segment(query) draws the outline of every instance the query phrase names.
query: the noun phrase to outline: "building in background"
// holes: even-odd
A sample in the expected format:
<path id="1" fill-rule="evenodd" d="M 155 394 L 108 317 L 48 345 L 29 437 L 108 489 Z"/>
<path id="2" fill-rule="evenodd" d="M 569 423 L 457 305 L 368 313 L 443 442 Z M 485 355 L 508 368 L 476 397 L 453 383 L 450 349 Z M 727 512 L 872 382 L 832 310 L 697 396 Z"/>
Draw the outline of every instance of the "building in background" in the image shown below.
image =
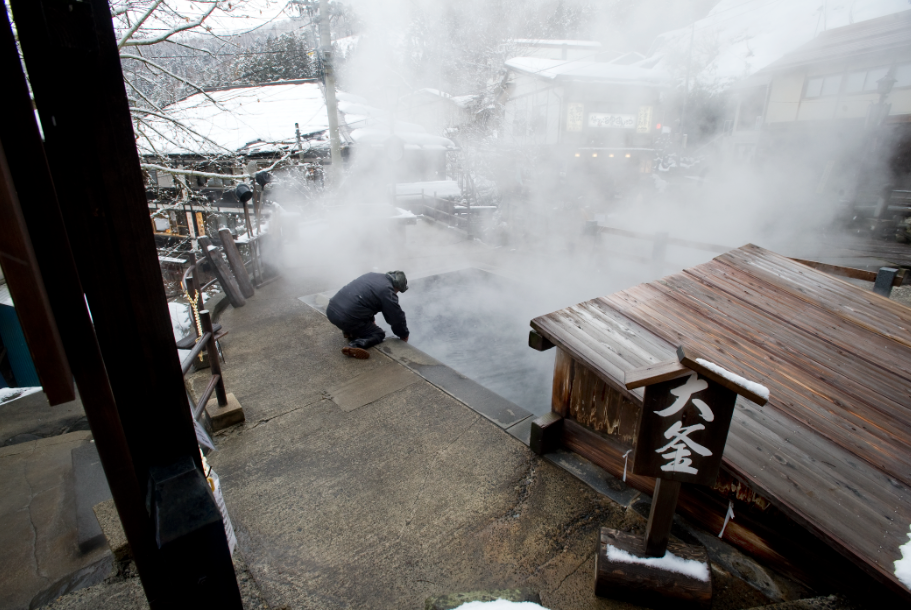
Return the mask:
<path id="1" fill-rule="evenodd" d="M 822 32 L 815 39 L 754 74 L 734 88 L 735 103 L 725 147 L 733 159 L 765 163 L 782 162 L 803 167 L 816 194 L 854 204 L 855 209 L 872 211 L 873 216 L 888 216 L 890 204 L 897 213 L 908 206 L 907 191 L 911 190 L 911 169 L 908 152 L 911 147 L 911 10 Z"/>
<path id="2" fill-rule="evenodd" d="M 596 61 L 592 59 L 568 60 L 534 57 L 515 57 L 507 60 L 501 100 L 504 108 L 503 141 L 517 149 L 530 151 L 564 175 L 568 184 L 586 182 L 601 194 L 640 182 L 652 169 L 657 137 L 662 128 L 662 98 L 672 85 L 670 77 L 663 71 L 653 67 L 655 59 L 642 59 L 636 54 L 617 55 L 612 61 Z M 573 176 L 585 174 L 587 180 L 572 180 Z"/>

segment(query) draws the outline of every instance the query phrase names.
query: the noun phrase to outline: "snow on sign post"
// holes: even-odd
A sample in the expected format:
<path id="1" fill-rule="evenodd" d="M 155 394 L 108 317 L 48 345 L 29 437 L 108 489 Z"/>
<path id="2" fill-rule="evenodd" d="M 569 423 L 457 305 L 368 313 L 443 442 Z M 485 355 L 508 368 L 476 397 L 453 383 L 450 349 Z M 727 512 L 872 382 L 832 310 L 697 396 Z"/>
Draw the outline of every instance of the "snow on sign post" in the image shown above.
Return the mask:
<path id="1" fill-rule="evenodd" d="M 627 389 L 646 388 L 629 467 L 634 474 L 657 478 L 645 538 L 605 528 L 601 532 L 601 545 L 596 564 L 596 595 L 636 600 L 643 604 L 643 595 L 659 606 L 672 599 L 694 606 L 707 607 L 711 602 L 711 582 L 707 556 L 704 547 L 668 541 L 681 483 L 713 485 L 718 473 L 737 397 L 741 395 L 761 406 L 768 401 L 768 390 L 695 355 L 692 351 L 681 346 L 677 350 L 678 359 L 626 372 L 625 381 Z"/>

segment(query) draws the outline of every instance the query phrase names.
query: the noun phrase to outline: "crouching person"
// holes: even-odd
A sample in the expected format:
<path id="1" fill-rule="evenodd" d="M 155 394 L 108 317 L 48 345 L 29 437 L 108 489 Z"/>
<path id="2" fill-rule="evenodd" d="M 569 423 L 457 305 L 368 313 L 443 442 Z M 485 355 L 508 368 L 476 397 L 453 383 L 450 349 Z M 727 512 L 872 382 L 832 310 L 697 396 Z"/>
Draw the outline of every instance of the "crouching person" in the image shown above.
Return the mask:
<path id="1" fill-rule="evenodd" d="M 392 271 L 385 274 L 377 273 L 367 273 L 349 283 L 330 299 L 327 309 L 327 318 L 342 331 L 349 344 L 341 351 L 347 356 L 360 359 L 367 359 L 370 355 L 367 349 L 382 342 L 386 334 L 375 322 L 375 315 L 381 312 L 395 335 L 407 342 L 409 334 L 404 313 L 399 304 L 397 293 L 407 291 L 407 280 L 403 271 Z"/>

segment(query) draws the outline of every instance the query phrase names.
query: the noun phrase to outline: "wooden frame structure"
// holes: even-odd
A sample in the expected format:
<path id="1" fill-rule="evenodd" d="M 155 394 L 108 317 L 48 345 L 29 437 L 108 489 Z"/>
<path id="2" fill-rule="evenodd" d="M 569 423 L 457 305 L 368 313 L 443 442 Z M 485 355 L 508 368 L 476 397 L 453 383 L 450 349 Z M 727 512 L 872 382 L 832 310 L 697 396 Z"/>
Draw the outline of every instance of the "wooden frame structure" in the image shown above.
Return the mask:
<path id="1" fill-rule="evenodd" d="M 721 531 L 729 500 L 736 503 L 737 519 L 728 524 L 723 538 L 808 584 L 844 585 L 851 578 L 861 587 L 878 582 L 874 591 L 911 601 L 911 593 L 893 572 L 911 524 L 911 420 L 906 389 L 911 381 L 911 311 L 907 307 L 750 244 L 675 275 L 532 319 L 532 345 L 556 348 L 551 417 L 542 424 L 557 431 L 536 446 L 540 452 L 558 446 L 572 450 L 619 478 L 624 470 L 624 454 L 631 449 L 643 399 L 643 390 L 624 387 L 625 372 L 672 359 L 676 344 L 696 336 L 711 362 L 768 387 L 773 397 L 764 408 L 740 397 L 732 421 L 720 476 L 713 489 L 682 485 L 678 511 L 710 531 Z M 627 475 L 627 484 L 651 495 L 654 478 Z M 865 583 L 854 566 L 872 577 Z"/>
<path id="2" fill-rule="evenodd" d="M 11 204 L 19 208 L 62 345 L 79 392 L 107 480 L 151 608 L 242 607 L 222 518 L 205 476 L 165 298 L 108 3 L 104 1 L 14 0 L 11 4 L 29 81 L 42 122 L 43 142 L 6 11 L 0 19 L 0 58 L 6 78 L 8 114 L 0 127 L 0 143 L 10 166 L 1 186 L 18 194 Z"/>

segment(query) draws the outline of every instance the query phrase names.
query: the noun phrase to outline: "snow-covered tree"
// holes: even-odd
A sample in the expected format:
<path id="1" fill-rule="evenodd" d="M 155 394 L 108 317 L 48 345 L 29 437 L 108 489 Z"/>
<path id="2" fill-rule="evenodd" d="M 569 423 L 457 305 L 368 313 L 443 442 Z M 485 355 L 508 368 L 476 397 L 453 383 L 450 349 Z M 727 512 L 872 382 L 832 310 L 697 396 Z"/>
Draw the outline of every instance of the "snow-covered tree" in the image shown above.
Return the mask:
<path id="1" fill-rule="evenodd" d="M 293 31 L 274 36 L 269 36 L 265 41 L 255 43 L 244 53 L 238 54 L 232 65 L 233 78 L 236 82 L 255 83 L 317 77 L 319 73 L 319 64 L 316 52 L 317 45 L 310 31 L 306 30 L 300 32 Z"/>

